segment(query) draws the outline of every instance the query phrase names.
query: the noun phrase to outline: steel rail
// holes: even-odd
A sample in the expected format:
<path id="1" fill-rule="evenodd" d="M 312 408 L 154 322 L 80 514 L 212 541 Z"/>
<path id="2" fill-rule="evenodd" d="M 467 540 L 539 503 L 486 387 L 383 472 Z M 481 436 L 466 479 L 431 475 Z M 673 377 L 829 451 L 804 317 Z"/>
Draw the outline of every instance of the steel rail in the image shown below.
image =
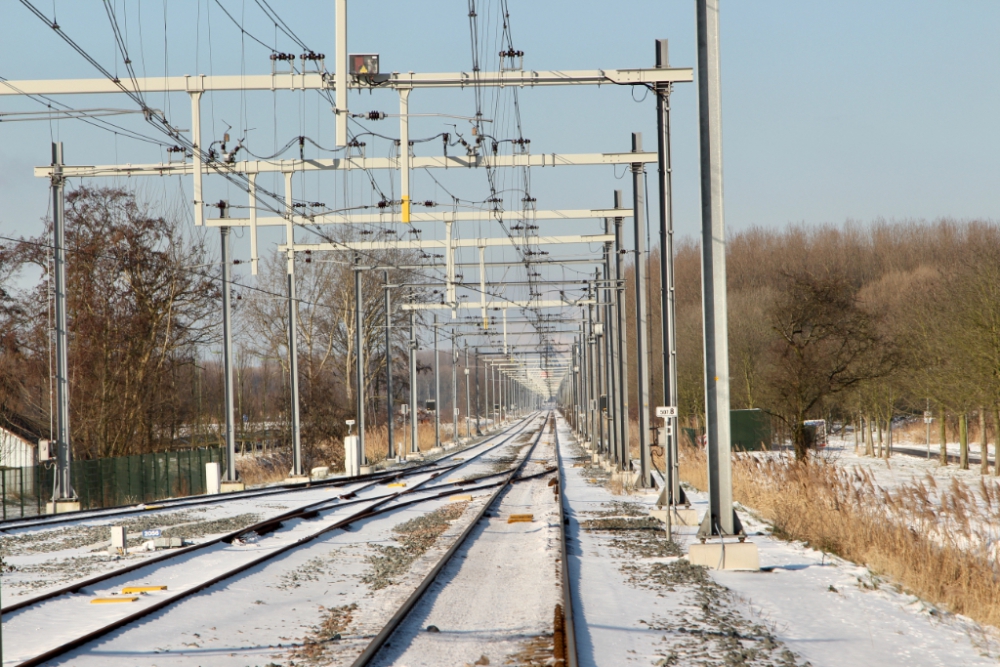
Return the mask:
<path id="1" fill-rule="evenodd" d="M 19 663 L 17 667 L 32 667 L 44 663 L 134 622 L 148 615 L 194 595 L 218 583 L 311 542 L 327 533 L 344 528 L 357 521 L 395 511 L 406 506 L 441 498 L 451 493 L 447 492 L 398 504 L 376 511 L 380 507 L 402 496 L 417 492 L 423 485 L 439 477 L 440 472 L 414 486 L 376 501 L 364 509 L 317 531 L 271 551 L 182 591 L 146 606 L 139 610 Z M 507 442 L 534 420 L 534 416 L 525 419 L 518 430 L 496 445 L 455 467 L 467 465 L 480 456 Z M 521 470 L 530 457 L 534 445 L 510 476 Z M 489 484 L 484 487 L 499 486 L 503 489 L 511 479 L 507 479 Z M 548 417 L 538 432 L 544 430 Z M 241 534 L 246 533 L 250 529 L 242 529 Z"/>
<path id="2" fill-rule="evenodd" d="M 229 543 L 243 535 L 253 532 L 261 534 L 276 530 L 282 523 L 298 518 L 308 519 L 316 517 L 318 513 L 330 509 L 339 508 L 358 503 L 396 496 L 398 493 L 333 505 L 331 503 L 352 498 L 359 492 L 386 481 L 419 474 L 438 473 L 427 480 L 435 479 L 441 474 L 468 464 L 501 446 L 524 430 L 530 423 L 530 417 L 498 433 L 484 439 L 472 447 L 477 447 L 508 432 L 513 431 L 500 441 L 465 461 L 430 471 L 424 469 L 418 470 L 414 468 L 398 471 L 396 475 L 382 477 L 335 499 L 327 498 L 286 512 L 214 538 L 184 548 L 167 551 L 161 555 L 139 561 L 126 566 L 84 579 L 30 598 L 16 602 L 0 609 L 0 615 L 5 615 L 63 595 L 77 593 L 83 589 L 124 574 L 190 554 L 221 542 Z M 441 486 L 461 486 L 461 481 Z M 468 480 L 463 483 L 471 483 L 477 480 Z M 484 480 L 495 475 L 483 476 Z M 408 490 L 412 493 L 418 486 Z"/>
<path id="3" fill-rule="evenodd" d="M 565 476 L 565 472 L 559 447 L 558 430 L 558 418 L 554 418 L 553 423 L 553 433 L 559 479 L 557 492 L 558 496 L 561 558 L 560 569 L 563 586 L 564 633 L 566 654 L 566 667 L 577 667 L 578 661 L 574 619 L 572 587 L 567 557 L 567 544 L 566 527 L 569 522 L 565 510 L 565 497 L 563 493 Z"/>
<path id="4" fill-rule="evenodd" d="M 530 459 L 531 455 L 544 433 L 545 427 L 553 417 L 550 412 L 541 426 L 535 439 L 527 453 L 515 469 L 509 472 L 498 489 L 494 492 L 472 520 L 410 596 L 403 603 L 353 663 L 350 667 L 367 667 L 406 617 L 419 601 L 436 578 L 463 544 L 484 516 L 503 495 L 504 491 Z M 539 475 L 554 472 L 550 470 Z"/>

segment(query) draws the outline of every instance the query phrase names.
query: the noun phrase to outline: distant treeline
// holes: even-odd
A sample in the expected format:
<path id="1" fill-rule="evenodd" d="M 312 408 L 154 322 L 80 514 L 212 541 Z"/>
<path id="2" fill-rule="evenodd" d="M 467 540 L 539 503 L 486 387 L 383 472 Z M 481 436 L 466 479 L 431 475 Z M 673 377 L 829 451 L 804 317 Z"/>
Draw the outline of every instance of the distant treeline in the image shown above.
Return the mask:
<path id="1" fill-rule="evenodd" d="M 995 422 L 1000 401 L 1000 226 L 986 221 L 881 222 L 792 227 L 782 230 L 753 229 L 733 234 L 727 244 L 730 385 L 732 408 L 762 408 L 786 423 L 802 449 L 802 420 L 820 418 L 854 422 L 859 414 L 884 423 L 894 415 L 919 414 L 929 405 L 934 413 L 965 421 L 972 415 Z M 700 251 L 693 241 L 681 241 L 675 252 L 680 409 L 696 425 L 703 423 L 704 403 Z M 662 404 L 658 254 L 650 256 L 650 329 L 652 345 L 652 397 Z M 629 313 L 634 313 L 635 293 L 631 270 L 627 296 Z M 634 379 L 634 345 L 629 362 Z M 630 406 L 637 406 L 634 386 Z"/>

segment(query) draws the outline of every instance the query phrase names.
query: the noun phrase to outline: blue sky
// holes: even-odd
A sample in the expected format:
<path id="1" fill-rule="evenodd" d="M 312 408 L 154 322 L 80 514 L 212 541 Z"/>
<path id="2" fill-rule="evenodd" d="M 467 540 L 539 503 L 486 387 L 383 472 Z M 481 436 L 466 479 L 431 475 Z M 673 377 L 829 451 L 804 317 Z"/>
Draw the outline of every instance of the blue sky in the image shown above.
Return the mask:
<path id="1" fill-rule="evenodd" d="M 726 223 L 730 230 L 886 218 L 997 218 L 1000 134 L 995 116 L 1000 105 L 1000 2 L 847 1 L 815 2 L 722 0 L 721 29 Z M 526 69 L 576 69 L 653 66 L 653 39 L 669 38 L 673 66 L 694 66 L 694 1 L 563 2 L 508 0 L 515 47 L 526 52 Z M 113 2 L 138 72 L 152 76 L 169 74 L 268 72 L 268 52 L 241 35 L 213 0 L 125 1 Z M 47 182 L 32 177 L 31 166 L 48 163 L 50 136 L 64 141 L 68 163 L 159 162 L 160 149 L 101 132 L 75 121 L 0 124 L 0 235 L 37 234 L 48 205 Z M 628 150 L 630 131 L 642 131 L 647 147 L 655 147 L 655 102 L 642 91 L 606 86 L 521 91 L 522 125 L 534 152 L 590 152 Z M 466 1 L 351 2 L 349 15 L 350 51 L 381 53 L 383 71 L 457 71 L 471 68 Z M 217 95 L 204 103 L 206 138 L 219 138 L 228 123 L 237 135 L 245 117 L 255 151 L 261 154 L 303 132 L 332 144 L 334 126 L 327 105 L 317 96 L 282 95 L 275 101 L 269 93 Z M 0 30 L 0 75 L 9 79 L 99 77 L 97 72 L 18 2 L 6 0 Z M 680 84 L 673 97 L 676 225 L 681 235 L 697 234 L 699 209 L 695 84 Z M 610 206 L 613 188 L 630 188 L 628 177 L 618 181 L 610 167 L 533 174 L 539 208 Z M 107 15 L 97 0 L 48 0 L 35 4 L 50 17 L 55 9 L 62 28 L 110 70 L 118 60 Z M 333 58 L 333 1 L 270 2 L 305 43 Z M 473 113 L 472 92 L 428 92 L 412 97 L 411 112 Z M 253 0 L 221 0 L 250 33 L 273 43 L 275 31 Z M 394 94 L 351 95 L 351 110 L 396 110 Z M 190 127 L 186 98 L 151 98 L 181 128 Z M 456 195 L 483 198 L 485 176 L 449 175 Z M 59 98 L 75 107 L 130 107 L 124 96 Z M 178 180 L 147 179 L 146 194 L 184 200 Z M 415 121 L 411 137 L 446 131 L 444 118 Z M 39 109 L 35 103 L 3 97 L 0 112 Z M 480 21 L 496 20 L 499 2 L 478 2 Z M 138 117 L 120 117 L 115 122 L 155 135 Z M 430 197 L 444 197 L 424 176 L 414 184 Z M 216 184 L 210 195 L 237 197 L 231 186 Z M 399 132 L 391 120 L 371 128 L 395 136 Z M 281 50 L 300 52 L 282 37 L 277 43 Z M 440 151 L 438 143 L 417 150 Z"/>

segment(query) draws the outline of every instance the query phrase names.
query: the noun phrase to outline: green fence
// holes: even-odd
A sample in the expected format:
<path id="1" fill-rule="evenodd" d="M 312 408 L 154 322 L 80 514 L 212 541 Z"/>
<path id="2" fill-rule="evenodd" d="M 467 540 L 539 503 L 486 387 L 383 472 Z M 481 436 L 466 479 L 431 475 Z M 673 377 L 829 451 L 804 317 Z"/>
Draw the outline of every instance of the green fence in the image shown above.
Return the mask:
<path id="1" fill-rule="evenodd" d="M 202 448 L 196 449 L 154 453 L 122 457 L 73 461 L 71 469 L 71 482 L 83 509 L 91 509 L 149 502 L 165 498 L 203 494 L 206 490 L 205 463 L 218 462 L 224 470 L 225 448 Z M 2 519 L 15 518 L 42 514 L 46 503 L 51 499 L 54 474 L 53 466 L 44 464 L 40 466 L 0 469 L 0 496 L 2 500 Z"/>

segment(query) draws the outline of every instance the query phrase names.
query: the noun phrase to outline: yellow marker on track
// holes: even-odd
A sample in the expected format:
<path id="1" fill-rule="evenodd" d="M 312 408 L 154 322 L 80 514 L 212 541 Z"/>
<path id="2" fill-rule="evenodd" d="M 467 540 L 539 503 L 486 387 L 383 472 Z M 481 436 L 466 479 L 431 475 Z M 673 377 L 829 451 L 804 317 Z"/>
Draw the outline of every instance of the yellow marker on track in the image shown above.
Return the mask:
<path id="1" fill-rule="evenodd" d="M 473 498 L 471 494 L 463 494 L 459 495 L 455 495 L 448 498 L 449 502 L 453 502 L 472 501 Z"/>
<path id="2" fill-rule="evenodd" d="M 155 585 L 153 586 L 135 586 L 123 588 L 121 592 L 124 595 L 139 593 L 167 590 L 167 585 Z"/>
<path id="3" fill-rule="evenodd" d="M 390 483 L 386 486 L 389 488 L 399 488 L 406 487 L 406 483 L 404 482 L 393 482 L 395 483 Z"/>
<path id="4" fill-rule="evenodd" d="M 134 602 L 138 600 L 140 596 L 116 596 L 118 597 L 102 598 L 94 598 L 90 600 L 90 604 L 108 604 L 121 603 Z"/>
<path id="5" fill-rule="evenodd" d="M 529 522 L 533 522 L 533 514 L 510 514 L 507 523 Z"/>
<path id="6" fill-rule="evenodd" d="M 163 509 L 166 507 L 162 505 L 148 505 L 143 509 L 148 510 L 154 510 Z"/>

